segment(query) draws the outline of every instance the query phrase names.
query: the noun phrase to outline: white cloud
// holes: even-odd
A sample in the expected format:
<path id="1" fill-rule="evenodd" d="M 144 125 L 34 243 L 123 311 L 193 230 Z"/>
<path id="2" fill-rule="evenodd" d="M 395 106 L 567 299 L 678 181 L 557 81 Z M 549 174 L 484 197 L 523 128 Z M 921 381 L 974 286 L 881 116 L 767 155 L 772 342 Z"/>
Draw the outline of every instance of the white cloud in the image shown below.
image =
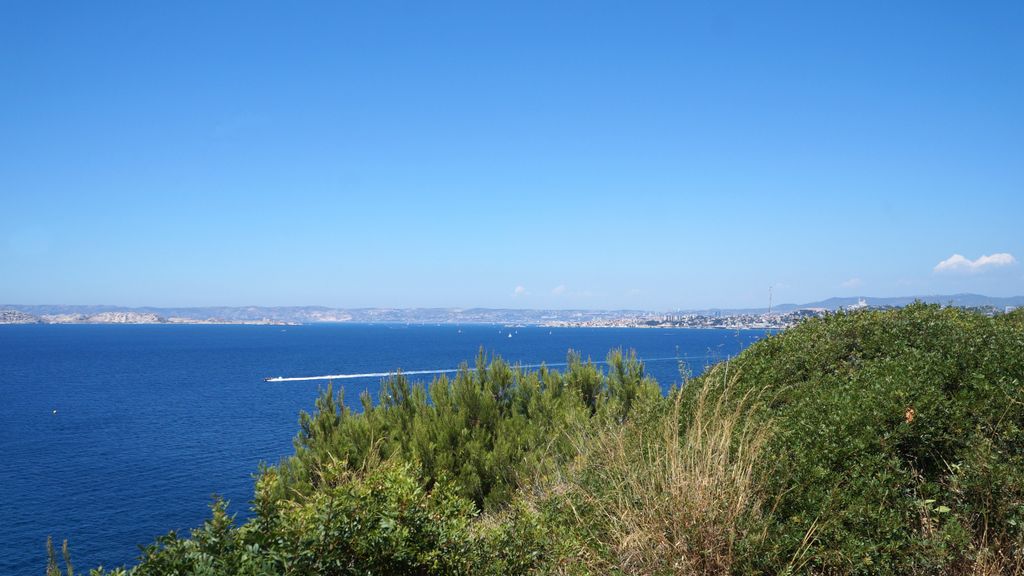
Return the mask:
<path id="1" fill-rule="evenodd" d="M 970 260 L 959 254 L 954 254 L 950 257 L 938 263 L 932 270 L 937 273 L 948 272 L 959 272 L 974 273 L 989 269 L 1011 265 L 1016 263 L 1014 256 L 1008 253 L 996 253 L 991 255 L 983 255 L 974 260 Z"/>
<path id="2" fill-rule="evenodd" d="M 557 296 L 566 293 L 567 289 L 567 287 L 563 284 L 557 286 L 552 289 L 552 294 Z"/>
<path id="3" fill-rule="evenodd" d="M 853 277 L 841 283 L 842 288 L 858 288 L 862 286 L 864 282 L 861 278 L 857 277 Z"/>
<path id="4" fill-rule="evenodd" d="M 513 291 L 513 296 L 516 297 L 527 295 L 528 293 L 525 287 L 521 285 L 517 285 Z"/>

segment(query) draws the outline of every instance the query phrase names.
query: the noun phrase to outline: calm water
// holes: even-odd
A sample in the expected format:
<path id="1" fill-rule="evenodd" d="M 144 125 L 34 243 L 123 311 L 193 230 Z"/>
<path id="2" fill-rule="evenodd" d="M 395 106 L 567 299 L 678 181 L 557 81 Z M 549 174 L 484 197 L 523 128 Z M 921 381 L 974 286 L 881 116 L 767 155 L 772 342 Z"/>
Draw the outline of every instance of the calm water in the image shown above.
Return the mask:
<path id="1" fill-rule="evenodd" d="M 521 364 L 563 362 L 570 347 L 599 360 L 613 347 L 632 348 L 649 361 L 646 369 L 666 387 L 680 378 L 675 357 L 686 359 L 695 374 L 709 363 L 730 356 L 765 334 L 760 331 L 504 328 L 488 326 L 411 326 L 325 325 L 286 327 L 252 326 L 0 326 L 0 553 L 0 574 L 40 574 L 45 566 L 45 537 L 70 540 L 73 561 L 80 571 L 101 564 L 110 567 L 134 560 L 138 545 L 149 543 L 158 535 L 199 525 L 205 518 L 212 493 L 232 500 L 232 509 L 244 517 L 253 486 L 252 475 L 261 460 L 273 462 L 290 453 L 299 410 L 310 410 L 323 382 L 264 383 L 265 377 L 451 368 L 474 358 L 480 346 Z M 378 377 L 343 381 L 351 406 L 362 390 L 378 391 Z"/>

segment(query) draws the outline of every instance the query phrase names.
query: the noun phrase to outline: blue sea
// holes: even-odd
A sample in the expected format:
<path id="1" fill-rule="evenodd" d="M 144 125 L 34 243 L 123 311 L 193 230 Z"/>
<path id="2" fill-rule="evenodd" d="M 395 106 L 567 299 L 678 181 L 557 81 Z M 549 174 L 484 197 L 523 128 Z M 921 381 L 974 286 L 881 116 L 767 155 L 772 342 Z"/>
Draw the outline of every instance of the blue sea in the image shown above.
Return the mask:
<path id="1" fill-rule="evenodd" d="M 474 360 L 481 347 L 516 364 L 563 363 L 570 348 L 599 361 L 613 348 L 635 349 L 664 388 L 680 380 L 678 358 L 696 375 L 708 365 L 733 355 L 766 334 L 762 331 L 663 329 L 514 328 L 473 325 L 416 326 L 327 324 L 300 326 L 78 325 L 0 325 L 0 575 L 41 574 L 45 567 L 45 538 L 69 539 L 73 562 L 79 571 L 100 565 L 111 567 L 134 561 L 141 546 L 172 529 L 181 531 L 202 524 L 214 493 L 230 500 L 240 519 L 245 517 L 259 462 L 273 463 L 290 454 L 300 410 L 310 410 L 325 381 L 265 382 L 265 377 L 449 369 Z M 380 377 L 339 380 L 349 405 L 358 406 L 357 397 L 365 389 L 376 395 Z"/>

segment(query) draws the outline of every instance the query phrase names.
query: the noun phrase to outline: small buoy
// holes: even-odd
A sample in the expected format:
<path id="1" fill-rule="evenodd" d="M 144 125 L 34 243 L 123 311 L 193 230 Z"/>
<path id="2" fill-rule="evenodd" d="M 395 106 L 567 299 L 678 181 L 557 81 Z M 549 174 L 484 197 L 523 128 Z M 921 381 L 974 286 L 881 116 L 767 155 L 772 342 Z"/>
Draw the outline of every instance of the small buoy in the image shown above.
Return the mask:
<path id="1" fill-rule="evenodd" d="M 56 415 L 57 414 L 57 410 L 55 408 L 52 412 L 53 415 Z"/>

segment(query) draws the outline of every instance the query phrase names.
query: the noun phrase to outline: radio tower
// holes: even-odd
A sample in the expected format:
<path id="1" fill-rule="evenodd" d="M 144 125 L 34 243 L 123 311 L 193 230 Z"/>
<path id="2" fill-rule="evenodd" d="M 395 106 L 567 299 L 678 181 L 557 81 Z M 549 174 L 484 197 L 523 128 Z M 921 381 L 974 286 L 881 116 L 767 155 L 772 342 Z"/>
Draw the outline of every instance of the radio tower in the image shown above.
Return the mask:
<path id="1" fill-rule="evenodd" d="M 770 317 L 772 309 L 773 291 L 773 287 L 769 285 L 769 298 L 768 313 L 767 313 Z"/>

